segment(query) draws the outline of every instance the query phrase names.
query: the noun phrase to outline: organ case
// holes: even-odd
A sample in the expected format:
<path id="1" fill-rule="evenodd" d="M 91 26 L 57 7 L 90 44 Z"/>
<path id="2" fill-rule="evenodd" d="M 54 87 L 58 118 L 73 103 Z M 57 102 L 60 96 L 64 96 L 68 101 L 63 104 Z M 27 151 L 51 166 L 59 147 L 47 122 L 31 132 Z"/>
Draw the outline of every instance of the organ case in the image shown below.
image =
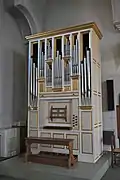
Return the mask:
<path id="1" fill-rule="evenodd" d="M 82 25 L 63 29 L 36 34 L 26 37 L 29 42 L 29 47 L 28 86 L 28 136 L 30 136 L 32 130 L 37 131 L 37 137 L 45 135 L 45 137 L 53 137 L 74 138 L 74 154 L 78 156 L 78 160 L 84 162 L 96 162 L 101 156 L 103 151 L 102 134 L 102 119 L 101 86 L 101 63 L 99 45 L 102 34 L 95 23 L 90 23 Z M 42 146 L 40 149 L 56 152 L 67 153 L 67 147 L 60 147 Z M 37 122 L 33 130 L 32 122 Z M 31 117 L 31 113 L 37 114 Z"/>

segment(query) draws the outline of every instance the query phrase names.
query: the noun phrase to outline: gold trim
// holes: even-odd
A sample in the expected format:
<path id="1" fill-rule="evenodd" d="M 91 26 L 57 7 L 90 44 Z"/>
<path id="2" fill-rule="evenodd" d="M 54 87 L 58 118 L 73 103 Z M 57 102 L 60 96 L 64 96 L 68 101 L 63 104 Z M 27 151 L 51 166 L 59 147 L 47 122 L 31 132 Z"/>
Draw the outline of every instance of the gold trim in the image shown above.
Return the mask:
<path id="1" fill-rule="evenodd" d="M 71 86 L 64 86 L 64 91 L 67 92 L 71 92 Z"/>
<path id="2" fill-rule="evenodd" d="M 45 80 L 45 78 L 38 78 L 38 82 L 44 82 Z"/>
<path id="3" fill-rule="evenodd" d="M 93 63 L 97 64 L 95 63 L 97 62 L 96 59 L 93 58 Z"/>
<path id="4" fill-rule="evenodd" d="M 79 75 L 74 75 L 70 76 L 72 79 L 78 79 L 79 77 Z"/>
<path id="5" fill-rule="evenodd" d="M 24 37 L 28 40 L 39 38 L 44 38 L 52 36 L 66 33 L 70 33 L 74 31 L 78 31 L 80 30 L 93 28 L 100 40 L 101 39 L 102 39 L 103 36 L 98 27 L 96 24 L 97 23 L 91 22 L 90 23 L 79 25 L 69 27 L 61 29 L 56 30 L 52 30 L 45 32 L 38 33 L 33 35 L 28 36 Z"/>
<path id="6" fill-rule="evenodd" d="M 77 106 L 82 110 L 92 110 L 92 106 Z"/>
<path id="7" fill-rule="evenodd" d="M 60 92 L 64 89 L 62 88 L 52 88 L 52 91 L 55 92 Z"/>
<path id="8" fill-rule="evenodd" d="M 28 111 L 34 112 L 32 111 L 36 112 L 37 111 L 38 113 L 38 107 L 36 107 L 28 106 Z"/>

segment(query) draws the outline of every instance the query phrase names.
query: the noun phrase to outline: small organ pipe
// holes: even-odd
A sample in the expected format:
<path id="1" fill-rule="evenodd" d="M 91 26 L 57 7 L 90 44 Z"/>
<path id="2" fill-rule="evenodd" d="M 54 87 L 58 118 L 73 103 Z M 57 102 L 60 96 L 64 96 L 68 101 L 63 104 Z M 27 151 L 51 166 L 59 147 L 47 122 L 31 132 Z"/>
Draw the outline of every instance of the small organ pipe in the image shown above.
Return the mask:
<path id="1" fill-rule="evenodd" d="M 35 95 L 35 63 L 33 63 L 33 98 Z"/>
<path id="2" fill-rule="evenodd" d="M 82 95 L 84 95 L 84 74 L 83 63 L 81 63 L 81 73 L 82 79 L 81 77 L 82 84 L 81 82 L 82 86 L 81 88 L 82 90 Z"/>
<path id="3" fill-rule="evenodd" d="M 86 58 L 84 58 L 84 76 L 85 88 L 85 98 L 87 94 L 87 73 L 86 68 L 87 70 L 86 65 Z"/>
<path id="4" fill-rule="evenodd" d="M 37 82 L 38 76 L 38 68 L 36 68 L 36 98 L 38 95 L 38 80 Z"/>
<path id="5" fill-rule="evenodd" d="M 90 56 L 89 58 L 90 51 L 88 49 L 86 55 L 87 53 L 87 66 L 88 80 L 88 96 L 90 99 L 90 88 L 91 90 L 90 83 L 90 77 L 91 79 L 90 74 Z"/>

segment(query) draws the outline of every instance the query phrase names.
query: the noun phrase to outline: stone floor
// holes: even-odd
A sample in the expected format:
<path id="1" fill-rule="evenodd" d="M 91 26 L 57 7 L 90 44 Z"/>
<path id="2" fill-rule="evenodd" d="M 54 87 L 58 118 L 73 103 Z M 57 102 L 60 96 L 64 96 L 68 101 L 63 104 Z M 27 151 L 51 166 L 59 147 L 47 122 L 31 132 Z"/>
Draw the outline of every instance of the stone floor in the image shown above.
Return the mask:
<path id="1" fill-rule="evenodd" d="M 59 167 L 51 166 L 36 164 L 27 164 L 23 163 L 23 159 L 17 157 L 1 162 L 0 163 L 0 180 L 39 180 L 65 180 L 100 180 L 100 176 L 102 176 L 104 170 L 106 169 L 106 173 L 101 180 L 112 180 L 112 179 L 116 180 L 120 180 L 120 167 L 110 168 L 107 170 L 107 165 L 109 165 L 107 159 L 109 159 L 109 157 L 108 156 L 104 156 L 102 159 L 95 164 L 78 163 L 77 167 L 74 169 L 69 170 L 64 168 Z"/>
<path id="2" fill-rule="evenodd" d="M 118 168 L 113 168 L 115 169 L 110 168 L 101 180 L 112 180 L 112 179 L 116 180 L 120 180 L 120 167 Z M 24 180 L 26 179 L 14 178 L 9 176 L 1 175 L 0 176 L 0 180 Z M 59 177 L 57 177 L 57 180 L 69 180 L 67 179 L 71 180 L 74 180 L 74 178 Z M 51 179 L 51 177 L 48 177 L 49 175 L 49 173 L 47 177 L 46 175 L 46 179 L 44 180 Z M 54 179 L 52 180 L 56 180 L 56 179 L 52 177 Z M 42 180 L 43 180 L 45 179 L 39 178 Z M 85 180 L 84 178 L 83 180 Z"/>
<path id="3" fill-rule="evenodd" d="M 100 180 L 103 175 L 107 170 L 109 168 L 110 162 L 110 156 L 108 155 L 104 155 L 96 164 L 88 163 L 77 163 L 76 167 L 71 169 L 64 168 L 55 166 L 44 165 L 40 164 L 30 163 L 27 164 L 22 161 L 24 161 L 23 158 L 19 158 L 17 157 L 1 162 L 0 163 L 0 176 L 1 174 L 0 180 L 41 180 L 48 180 L 46 179 L 53 180 L 96 180 Z"/>
<path id="4" fill-rule="evenodd" d="M 111 169 L 113 168 L 109 168 L 109 169 L 101 180 L 120 180 L 120 167 L 114 167 L 116 168 Z"/>

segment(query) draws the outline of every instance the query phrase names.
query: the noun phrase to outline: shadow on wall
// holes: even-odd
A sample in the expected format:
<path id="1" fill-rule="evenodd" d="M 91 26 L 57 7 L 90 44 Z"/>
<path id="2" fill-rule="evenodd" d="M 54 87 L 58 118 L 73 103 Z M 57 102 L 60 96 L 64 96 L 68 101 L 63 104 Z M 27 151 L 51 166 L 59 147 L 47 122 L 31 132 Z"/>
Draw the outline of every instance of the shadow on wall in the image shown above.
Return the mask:
<path id="1" fill-rule="evenodd" d="M 116 44 L 113 48 L 112 51 L 113 49 L 113 53 L 116 66 L 116 70 L 118 70 L 120 67 L 120 44 Z"/>
<path id="2" fill-rule="evenodd" d="M 27 71 L 27 65 L 26 60 L 27 62 L 26 56 L 18 53 L 16 52 L 14 52 L 13 57 L 13 121 L 16 122 L 20 121 L 24 121 L 26 120 L 27 108 L 26 104 L 27 102 Z"/>
<path id="3" fill-rule="evenodd" d="M 102 81 L 102 111 L 104 112 L 108 111 L 107 100 L 107 85 L 105 80 L 103 83 Z"/>

